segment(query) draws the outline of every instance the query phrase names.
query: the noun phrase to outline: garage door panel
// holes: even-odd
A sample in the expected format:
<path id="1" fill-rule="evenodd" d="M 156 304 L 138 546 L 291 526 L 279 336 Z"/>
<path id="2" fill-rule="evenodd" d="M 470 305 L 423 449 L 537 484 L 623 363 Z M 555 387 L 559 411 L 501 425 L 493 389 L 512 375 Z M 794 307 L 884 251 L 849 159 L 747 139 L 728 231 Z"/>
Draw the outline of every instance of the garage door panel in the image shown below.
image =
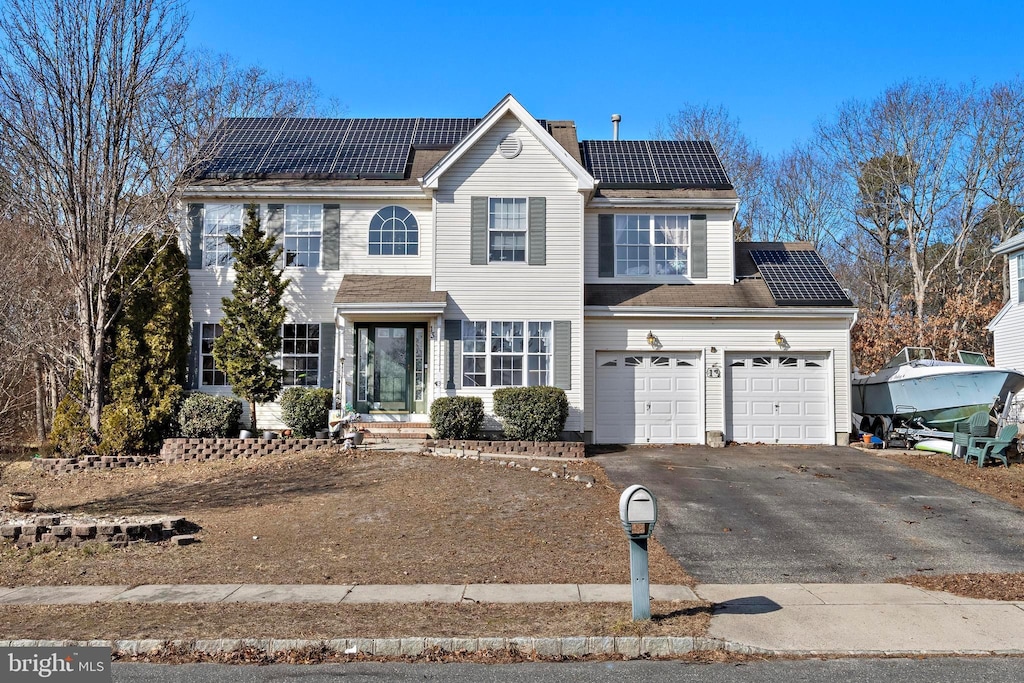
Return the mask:
<path id="1" fill-rule="evenodd" d="M 595 402 L 595 441 L 602 443 L 699 443 L 703 441 L 699 360 L 698 354 L 661 352 L 649 354 L 597 352 L 596 390 L 601 394 Z M 632 411 L 622 408 L 632 406 Z"/>
<path id="2" fill-rule="evenodd" d="M 730 354 L 727 359 L 726 431 L 728 439 L 740 442 L 789 443 L 832 443 L 833 434 L 829 424 L 829 417 L 832 394 L 825 354 L 777 354 L 752 353 L 748 354 Z"/>
<path id="3" fill-rule="evenodd" d="M 788 377 L 780 377 L 778 380 L 778 393 L 801 393 L 805 390 L 804 385 L 800 378 Z"/>

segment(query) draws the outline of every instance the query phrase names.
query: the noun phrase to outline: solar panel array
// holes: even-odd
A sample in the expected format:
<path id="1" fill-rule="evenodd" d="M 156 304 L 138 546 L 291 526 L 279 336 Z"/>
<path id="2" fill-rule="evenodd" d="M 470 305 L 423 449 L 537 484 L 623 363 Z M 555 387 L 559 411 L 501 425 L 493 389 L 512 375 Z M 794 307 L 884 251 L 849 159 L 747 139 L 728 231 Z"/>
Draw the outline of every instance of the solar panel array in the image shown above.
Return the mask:
<path id="1" fill-rule="evenodd" d="M 601 181 L 602 186 L 607 188 L 654 187 L 720 189 L 732 189 L 732 185 L 712 145 L 708 141 L 622 140 L 592 140 L 580 142 L 580 149 L 584 165 L 593 176 Z"/>
<path id="2" fill-rule="evenodd" d="M 773 297 L 779 305 L 842 305 L 853 306 L 851 301 L 817 253 L 812 251 L 752 250 L 750 254 L 753 260 Z"/>
<path id="3" fill-rule="evenodd" d="M 400 179 L 405 178 L 413 149 L 448 149 L 455 145 L 479 123 L 480 119 L 470 118 L 433 119 L 415 118 L 349 119 L 307 118 L 233 118 L 224 120 L 213 133 L 199 154 L 199 178 L 335 178 Z"/>

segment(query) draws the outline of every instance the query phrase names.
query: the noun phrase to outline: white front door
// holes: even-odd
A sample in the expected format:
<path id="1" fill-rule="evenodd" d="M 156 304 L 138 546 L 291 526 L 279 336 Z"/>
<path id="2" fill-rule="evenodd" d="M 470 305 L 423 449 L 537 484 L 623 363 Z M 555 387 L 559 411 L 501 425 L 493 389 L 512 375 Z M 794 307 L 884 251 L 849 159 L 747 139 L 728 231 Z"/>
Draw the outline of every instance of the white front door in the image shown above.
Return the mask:
<path id="1" fill-rule="evenodd" d="M 830 405 L 832 400 L 826 354 L 759 354 L 728 354 L 727 359 L 726 407 L 727 411 L 726 439 L 741 443 L 806 444 L 832 444 L 834 437 L 829 426 Z"/>
<path id="2" fill-rule="evenodd" d="M 597 352 L 594 442 L 599 443 L 702 443 L 703 421 L 701 411 L 699 353 L 637 352 Z"/>

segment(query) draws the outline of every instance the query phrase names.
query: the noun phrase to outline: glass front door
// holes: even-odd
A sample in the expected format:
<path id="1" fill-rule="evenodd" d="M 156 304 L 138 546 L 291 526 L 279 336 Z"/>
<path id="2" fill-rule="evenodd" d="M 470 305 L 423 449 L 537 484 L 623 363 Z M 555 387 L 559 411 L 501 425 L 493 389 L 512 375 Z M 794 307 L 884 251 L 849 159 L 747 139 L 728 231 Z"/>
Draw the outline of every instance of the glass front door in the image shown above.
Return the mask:
<path id="1" fill-rule="evenodd" d="M 380 325 L 361 325 L 356 327 L 356 354 L 358 363 L 356 390 L 356 409 L 360 412 L 422 412 L 425 408 L 425 326 L 421 324 L 384 324 Z"/>

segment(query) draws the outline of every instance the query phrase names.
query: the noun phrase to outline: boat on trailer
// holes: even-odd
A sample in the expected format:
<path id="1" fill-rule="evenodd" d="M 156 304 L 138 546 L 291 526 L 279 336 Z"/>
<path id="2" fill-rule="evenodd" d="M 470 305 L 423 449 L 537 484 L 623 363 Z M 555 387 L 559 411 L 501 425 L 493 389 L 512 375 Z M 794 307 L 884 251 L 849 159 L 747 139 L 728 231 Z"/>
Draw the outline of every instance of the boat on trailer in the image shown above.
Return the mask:
<path id="1" fill-rule="evenodd" d="M 889 432 L 892 427 L 911 426 L 915 428 L 952 432 L 956 423 L 968 419 L 975 412 L 992 410 L 994 405 L 998 411 L 1009 397 L 1024 388 L 1024 375 L 1014 370 L 990 367 L 983 354 L 959 351 L 960 362 L 937 361 L 931 348 L 905 347 L 878 372 L 868 376 L 855 376 L 852 382 L 852 407 L 855 414 L 861 416 L 860 429 L 880 436 Z"/>

